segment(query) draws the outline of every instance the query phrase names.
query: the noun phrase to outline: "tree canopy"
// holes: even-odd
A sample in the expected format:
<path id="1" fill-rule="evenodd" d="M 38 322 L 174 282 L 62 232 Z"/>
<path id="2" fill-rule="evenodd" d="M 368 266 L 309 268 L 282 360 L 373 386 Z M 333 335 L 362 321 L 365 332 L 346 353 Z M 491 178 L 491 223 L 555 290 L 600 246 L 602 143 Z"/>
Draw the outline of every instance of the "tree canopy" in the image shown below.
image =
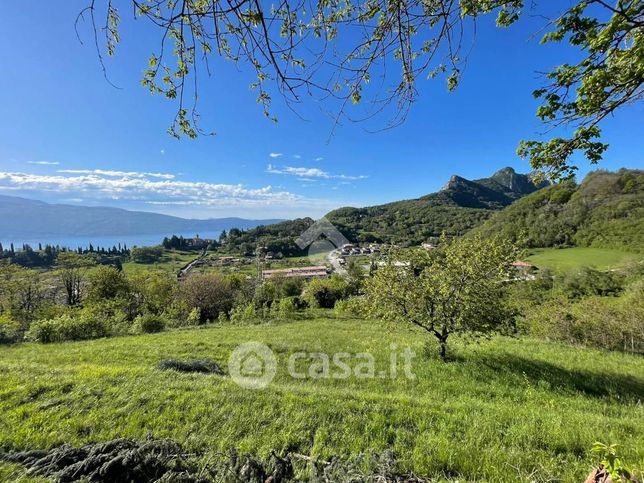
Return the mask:
<path id="1" fill-rule="evenodd" d="M 506 301 L 504 284 L 512 275 L 511 263 L 516 259 L 517 252 L 513 245 L 503 240 L 474 236 L 450 242 L 444 236 L 441 241 L 442 249 L 429 251 L 417 249 L 391 254 L 386 265 L 378 268 L 374 276 L 365 281 L 366 309 L 368 314 L 388 320 L 417 326 L 434 336 L 440 344 L 440 356 L 445 361 L 448 338 L 454 333 L 472 336 L 488 334 L 507 326 L 512 320 L 512 311 Z"/>
<path id="2" fill-rule="evenodd" d="M 150 56 L 141 82 L 144 87 L 177 103 L 177 112 L 169 129 L 170 135 L 194 138 L 205 133 L 200 127 L 198 110 L 199 86 L 203 75 L 214 75 L 215 57 L 251 66 L 257 77 L 251 85 L 267 118 L 277 121 L 271 110 L 272 92 L 278 92 L 290 107 L 310 94 L 326 102 L 338 122 L 342 119 L 363 120 L 387 111 L 390 126 L 403 122 L 410 107 L 417 98 L 416 80 L 444 76 L 449 90 L 457 88 L 467 56 L 464 39 L 473 33 L 477 17 L 494 13 L 498 27 L 506 27 L 518 20 L 524 9 L 524 0 L 282 0 L 270 5 L 260 0 L 131 0 L 135 16 L 144 18 L 159 29 L 159 46 Z M 644 6 L 641 0 L 579 0 L 548 24 L 543 42 L 566 41 L 581 52 L 581 60 L 575 65 L 561 64 L 545 75 L 548 83 L 533 94 L 545 100 L 536 115 L 545 122 L 557 126 L 572 126 L 576 129 L 571 138 L 556 137 L 548 141 L 522 141 L 517 152 L 554 178 L 569 177 L 575 170 L 570 158 L 579 150 L 593 163 L 598 162 L 607 146 L 599 141 L 601 121 L 623 105 L 641 100 L 644 71 L 642 37 Z M 78 18 L 90 17 L 94 30 L 94 41 L 102 67 L 104 55 L 114 55 L 120 39 L 119 28 L 122 13 L 111 0 L 92 0 Z M 346 107 L 364 101 L 370 108 L 357 119 L 351 116 Z"/>

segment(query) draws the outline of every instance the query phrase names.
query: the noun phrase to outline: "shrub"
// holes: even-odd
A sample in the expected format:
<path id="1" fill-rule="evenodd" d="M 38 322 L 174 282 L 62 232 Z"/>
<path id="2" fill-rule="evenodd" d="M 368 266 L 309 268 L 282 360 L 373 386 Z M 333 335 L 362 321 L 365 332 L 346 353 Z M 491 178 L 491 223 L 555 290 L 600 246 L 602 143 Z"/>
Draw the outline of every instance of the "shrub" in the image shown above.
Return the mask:
<path id="1" fill-rule="evenodd" d="M 603 296 L 612 296 L 617 295 L 623 290 L 624 280 L 624 276 L 616 272 L 606 272 L 586 267 L 576 273 L 570 273 L 565 276 L 561 284 L 561 289 L 567 297 L 576 298 L 580 298 L 584 296 L 596 295 Z"/>
<path id="2" fill-rule="evenodd" d="M 127 296 L 131 290 L 129 282 L 124 273 L 111 266 L 99 266 L 92 273 L 90 279 L 90 287 L 88 295 L 89 300 L 97 302 L 102 302 L 109 299 L 114 299 Z"/>
<path id="3" fill-rule="evenodd" d="M 186 319 L 187 325 L 198 325 L 201 319 L 201 313 L 200 308 L 196 307 L 191 310 Z"/>
<path id="4" fill-rule="evenodd" d="M 228 278 L 217 274 L 205 274 L 203 275 L 192 275 L 182 282 L 179 289 L 179 299 L 185 303 L 189 310 L 195 309 L 199 309 L 200 313 L 200 323 L 217 320 L 220 312 L 227 312 L 233 307 L 234 291 Z"/>
<path id="5" fill-rule="evenodd" d="M 363 306 L 364 302 L 362 298 L 358 297 L 352 297 L 347 299 L 337 301 L 334 310 L 336 315 L 347 316 L 358 318 L 364 318 L 364 308 Z"/>
<path id="6" fill-rule="evenodd" d="M 334 308 L 336 302 L 341 299 L 345 298 L 347 295 L 348 284 L 345 280 L 339 277 L 332 277 L 328 279 L 313 279 L 308 285 L 305 290 L 305 298 L 311 306 L 321 308 Z"/>
<path id="7" fill-rule="evenodd" d="M 163 256 L 163 248 L 160 246 L 156 246 L 154 247 L 132 247 L 130 256 L 133 262 L 144 264 L 149 264 L 154 263 L 160 261 Z"/>
<path id="8" fill-rule="evenodd" d="M 160 332 L 164 330 L 167 324 L 165 319 L 159 316 L 151 314 L 144 314 L 146 315 L 138 316 L 135 320 L 134 325 L 136 332 L 143 333 L 156 333 Z"/>
<path id="9" fill-rule="evenodd" d="M 249 303 L 235 306 L 231 311 L 230 318 L 231 321 L 236 323 L 243 322 L 248 322 L 255 321 L 258 317 L 257 309 L 256 308 L 255 303 L 251 302 Z"/>
<path id="10" fill-rule="evenodd" d="M 224 324 L 229 321 L 229 320 L 228 316 L 226 312 L 220 312 L 219 316 L 218 317 L 218 323 L 223 324 Z"/>
<path id="11" fill-rule="evenodd" d="M 107 336 L 111 334 L 111 329 L 110 325 L 106 320 L 79 314 L 72 316 L 67 314 L 56 318 L 40 320 L 33 323 L 26 335 L 29 340 L 46 343 L 92 339 Z"/>
<path id="12" fill-rule="evenodd" d="M 637 353 L 644 353 L 644 282 L 639 282 L 630 288 L 624 296 L 618 298 L 593 296 L 584 298 L 578 301 L 572 301 L 562 298 L 528 308 L 521 321 L 525 330 L 533 335 L 551 340 L 597 347 L 612 350 L 619 350 Z"/>
<path id="13" fill-rule="evenodd" d="M 292 318 L 297 311 L 294 300 L 291 298 L 284 298 L 278 301 L 274 306 L 274 316 L 279 319 L 286 320 Z"/>
<path id="14" fill-rule="evenodd" d="M 17 342 L 19 338 L 21 328 L 20 323 L 13 320 L 3 313 L 0 317 L 0 344 L 7 344 Z"/>

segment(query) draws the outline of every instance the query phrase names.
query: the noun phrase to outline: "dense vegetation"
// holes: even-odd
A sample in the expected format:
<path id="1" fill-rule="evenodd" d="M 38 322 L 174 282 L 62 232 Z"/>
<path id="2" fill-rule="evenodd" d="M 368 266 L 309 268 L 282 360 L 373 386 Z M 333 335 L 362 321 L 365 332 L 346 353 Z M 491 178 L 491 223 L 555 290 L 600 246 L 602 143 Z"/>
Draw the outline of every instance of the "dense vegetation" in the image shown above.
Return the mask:
<path id="1" fill-rule="evenodd" d="M 512 168 L 504 168 L 488 178 L 471 181 L 454 175 L 441 191 L 416 199 L 395 202 L 383 205 L 363 208 L 342 208 L 328 213 L 327 218 L 351 240 L 368 242 L 372 241 L 393 243 L 409 246 L 417 245 L 430 239 L 439 237 L 443 233 L 453 236 L 459 236 L 482 223 L 495 211 L 509 205 L 515 200 L 538 189 L 532 182 L 528 176 L 515 173 Z"/>
<path id="2" fill-rule="evenodd" d="M 91 244 L 86 248 L 78 248 L 74 250 L 64 247 L 40 244 L 36 249 L 27 244 L 23 244 L 18 251 L 12 242 L 8 247 L 4 247 L 0 242 L 0 262 L 15 264 L 23 267 L 38 268 L 50 268 L 55 265 L 60 254 L 68 253 L 69 252 L 87 255 L 93 259 L 96 263 L 101 264 L 119 266 L 130 256 L 131 252 L 126 245 L 119 244 L 112 247 L 95 247 Z"/>
<path id="3" fill-rule="evenodd" d="M 313 224 L 314 220 L 310 218 L 302 218 L 269 225 L 262 225 L 252 229 L 244 231 L 237 229 L 222 232 L 219 242 L 222 250 L 234 253 L 239 253 L 247 255 L 252 255 L 256 253 L 258 247 L 261 247 L 267 251 L 287 257 L 302 255 L 304 251 L 294 241 Z"/>
<path id="4" fill-rule="evenodd" d="M 580 184 L 570 181 L 548 187 L 517 201 L 504 210 L 494 215 L 476 231 L 488 235 L 501 234 L 526 247 L 564 247 L 568 246 L 621 248 L 639 252 L 644 251 L 644 171 L 623 169 L 615 173 L 602 171 L 591 172 Z"/>

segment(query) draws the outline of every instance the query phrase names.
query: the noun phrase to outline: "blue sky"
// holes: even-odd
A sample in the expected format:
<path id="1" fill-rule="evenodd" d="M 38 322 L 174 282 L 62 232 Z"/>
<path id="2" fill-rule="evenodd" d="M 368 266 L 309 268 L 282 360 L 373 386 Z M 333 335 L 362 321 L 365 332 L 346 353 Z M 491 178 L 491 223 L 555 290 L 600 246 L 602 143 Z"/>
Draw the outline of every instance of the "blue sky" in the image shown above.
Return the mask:
<path id="1" fill-rule="evenodd" d="M 109 76 L 118 89 L 104 81 L 87 24 L 80 26 L 81 46 L 74 30 L 75 17 L 87 1 L 30 2 L 4 2 L 0 11 L 9 22 L 3 27 L 0 53 L 4 67 L 0 80 L 0 194 L 18 195 L 53 202 L 114 206 L 201 218 L 226 216 L 273 217 L 320 216 L 337 206 L 363 206 L 420 196 L 437 190 L 455 173 L 470 179 L 486 176 L 507 165 L 526 173 L 530 166 L 515 155 L 519 139 L 536 137 L 542 129 L 534 115 L 537 104 L 530 92 L 541 84 L 538 73 L 575 56 L 564 46 L 540 46 L 536 35 L 544 20 L 531 14 L 509 29 L 496 29 L 492 16 L 478 20 L 476 40 L 458 90 L 448 94 L 444 80 L 419 80 L 419 98 L 402 127 L 376 133 L 368 130 L 385 125 L 386 119 L 368 125 L 346 123 L 336 128 L 332 136 L 333 123 L 315 100 L 305 99 L 297 117 L 276 97 L 272 105 L 280 123 L 267 122 L 248 87 L 253 80 L 251 72 L 218 62 L 213 78 L 202 77 L 200 110 L 204 128 L 216 131 L 216 135 L 177 141 L 166 133 L 176 106 L 157 96 L 152 96 L 138 84 L 148 57 L 155 47 L 156 33 L 141 20 L 133 21 L 126 8 L 123 12 L 122 39 L 115 57 L 107 61 Z M 636 133 L 643 123 L 642 109 L 634 105 L 603 124 L 605 142 L 612 144 L 600 168 L 644 167 L 644 139 Z M 579 160 L 581 176 L 591 169 L 585 161 Z"/>

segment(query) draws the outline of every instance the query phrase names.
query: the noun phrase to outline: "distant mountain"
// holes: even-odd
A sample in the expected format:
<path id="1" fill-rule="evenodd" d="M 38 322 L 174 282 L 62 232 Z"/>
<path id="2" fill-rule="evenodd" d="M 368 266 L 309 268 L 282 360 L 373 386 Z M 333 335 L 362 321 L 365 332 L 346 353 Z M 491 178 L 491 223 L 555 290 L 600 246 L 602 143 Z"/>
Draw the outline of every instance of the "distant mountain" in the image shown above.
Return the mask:
<path id="1" fill-rule="evenodd" d="M 462 234 L 479 225 L 497 211 L 502 209 L 515 201 L 548 185 L 548 182 L 535 185 L 531 175 L 516 173 L 512 167 L 506 167 L 494 173 L 491 177 L 474 180 L 468 180 L 454 174 L 441 191 L 416 199 L 400 201 L 377 206 L 362 208 L 340 208 L 329 213 L 326 217 L 342 231 L 348 238 L 358 241 L 381 241 L 412 245 L 416 245 L 430 238 L 440 236 L 443 231 L 452 236 Z"/>
<path id="2" fill-rule="evenodd" d="M 620 248 L 644 253 L 644 170 L 621 169 L 617 172 L 598 171 L 588 174 L 580 184 L 568 182 L 552 186 L 527 196 L 491 217 L 475 231 L 487 235 L 501 234 L 527 247 L 546 247 L 583 246 Z"/>
<path id="3" fill-rule="evenodd" d="M 203 220 L 195 219 L 187 219 L 155 213 L 133 211 L 107 207 L 89 207 L 60 204 L 53 204 L 17 197 L 0 195 L 0 239 L 26 239 L 41 238 L 46 241 L 47 237 L 120 236 L 191 233 L 227 230 L 231 228 L 248 229 L 259 225 L 276 223 L 281 220 L 249 220 L 235 217 Z"/>

